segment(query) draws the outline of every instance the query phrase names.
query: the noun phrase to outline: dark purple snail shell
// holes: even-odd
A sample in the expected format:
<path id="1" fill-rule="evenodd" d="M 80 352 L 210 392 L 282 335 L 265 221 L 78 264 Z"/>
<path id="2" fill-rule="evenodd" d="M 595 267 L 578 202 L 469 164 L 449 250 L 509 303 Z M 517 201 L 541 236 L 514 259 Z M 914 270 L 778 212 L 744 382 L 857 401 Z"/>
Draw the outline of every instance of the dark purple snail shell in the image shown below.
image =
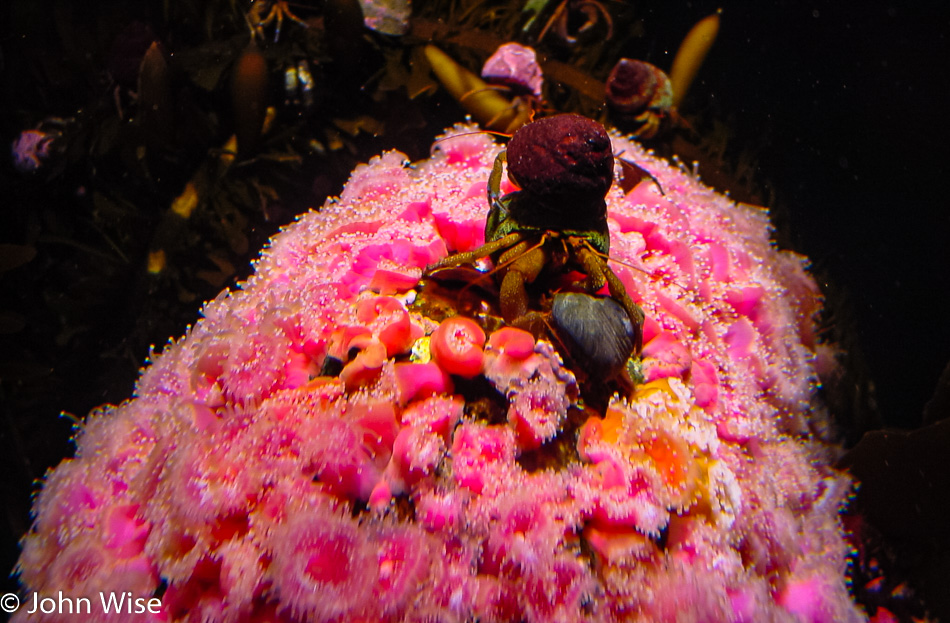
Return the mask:
<path id="1" fill-rule="evenodd" d="M 555 200 L 561 203 L 574 203 L 586 205 L 593 201 L 602 201 L 613 182 L 613 157 L 610 140 L 603 126 L 589 118 L 574 114 L 564 114 L 544 118 L 524 126 L 516 132 L 507 147 L 508 177 L 535 201 Z"/>
<path id="2" fill-rule="evenodd" d="M 622 306 L 610 298 L 594 296 L 583 293 L 559 293 L 554 296 L 551 315 L 560 337 L 570 343 L 570 352 L 577 362 L 593 379 L 612 379 L 622 372 L 627 361 L 633 353 L 637 337 L 637 330 Z"/>

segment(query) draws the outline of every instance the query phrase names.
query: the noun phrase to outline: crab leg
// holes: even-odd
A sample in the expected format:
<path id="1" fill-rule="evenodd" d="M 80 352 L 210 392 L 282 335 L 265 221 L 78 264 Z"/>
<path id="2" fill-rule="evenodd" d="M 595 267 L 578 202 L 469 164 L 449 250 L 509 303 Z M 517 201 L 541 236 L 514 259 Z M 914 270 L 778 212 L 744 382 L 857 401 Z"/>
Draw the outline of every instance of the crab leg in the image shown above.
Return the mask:
<path id="1" fill-rule="evenodd" d="M 524 240 L 524 235 L 519 232 L 514 232 L 497 240 L 486 243 L 471 251 L 451 255 L 444 258 L 439 262 L 427 269 L 429 271 L 466 264 L 473 264 L 477 260 L 491 255 L 506 248 L 515 246 Z"/>
<path id="2" fill-rule="evenodd" d="M 510 324 L 528 313 L 528 297 L 525 284 L 533 282 L 544 268 L 545 262 L 545 254 L 540 245 L 529 247 L 529 241 L 523 240 L 501 255 L 499 262 L 504 263 L 511 258 L 515 258 L 505 270 L 500 289 L 500 304 L 503 318 Z"/>
<path id="3" fill-rule="evenodd" d="M 506 162 L 506 152 L 502 151 L 496 157 L 489 178 L 488 187 L 488 200 L 490 206 L 495 206 L 501 198 L 500 186 L 502 177 L 503 167 Z"/>
<path id="4" fill-rule="evenodd" d="M 629 296 L 621 281 L 612 270 L 589 245 L 586 241 L 571 236 L 568 242 L 574 248 L 576 257 L 588 275 L 588 289 L 596 292 L 606 281 L 611 297 L 623 307 L 636 329 L 635 352 L 639 354 L 642 348 L 642 327 L 645 316 L 642 310 Z"/>

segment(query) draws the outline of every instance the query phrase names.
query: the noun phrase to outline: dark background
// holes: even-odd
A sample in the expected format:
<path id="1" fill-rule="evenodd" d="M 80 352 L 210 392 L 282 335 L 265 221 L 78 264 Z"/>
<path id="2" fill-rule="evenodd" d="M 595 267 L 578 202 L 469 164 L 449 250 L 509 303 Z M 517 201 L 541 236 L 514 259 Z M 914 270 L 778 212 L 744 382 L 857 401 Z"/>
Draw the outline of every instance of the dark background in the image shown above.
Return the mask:
<path id="1" fill-rule="evenodd" d="M 774 187 L 780 241 L 809 257 L 832 305 L 840 307 L 838 330 L 851 334 L 873 381 L 881 417 L 888 426 L 916 427 L 944 366 L 950 361 L 950 325 L 946 313 L 950 290 L 950 207 L 945 186 L 950 167 L 944 154 L 950 141 L 950 44 L 950 7 L 945 3 L 920 3 L 916 6 L 876 2 L 805 2 L 723 3 L 722 30 L 698 85 L 684 108 L 701 105 L 702 89 L 734 129 L 737 143 L 758 149 L 758 173 Z M 659 22 L 677 21 L 685 30 L 693 18 L 716 8 L 715 2 L 689 7 L 689 18 L 670 3 L 655 9 Z"/>
<path id="2" fill-rule="evenodd" d="M 696 21 L 720 7 L 724 9 L 719 39 L 682 109 L 684 113 L 724 119 L 732 135 L 729 142 L 732 157 L 745 150 L 755 154 L 756 177 L 774 199 L 773 211 L 780 243 L 808 256 L 834 311 L 827 330 L 847 347 L 846 360 L 858 371 L 853 380 L 864 407 L 890 427 L 919 427 L 924 406 L 933 394 L 942 369 L 950 360 L 950 323 L 947 319 L 950 287 L 950 206 L 947 197 L 950 91 L 950 8 L 946 2 L 921 3 L 916 7 L 884 2 L 724 2 L 649 2 L 637 4 L 648 33 L 633 44 L 630 53 L 668 69 L 681 38 Z M 100 400 L 120 400 L 132 392 L 129 378 L 97 394 L 87 392 L 81 401 L 64 397 L 64 404 L 44 414 L 41 426 L 50 436 L 45 452 L 5 474 L 6 487 L 16 499 L 3 500 L 5 513 L 2 569 L 10 569 L 15 563 L 17 530 L 27 524 L 25 490 L 68 450 L 69 423 L 57 418 L 60 409 L 82 416 Z M 9 118 L 23 103 L 5 81 L 1 113 Z M 15 57 L 8 52 L 21 34 L 3 26 L 1 43 L 6 64 Z M 4 407 L 4 445 L 18 432 L 6 427 L 16 415 Z M 10 24 L 14 3 L 9 3 L 0 18 Z M 5 209 L 7 190 L 0 188 L 0 211 Z M 169 333 L 180 336 L 185 323 Z M 0 289 L 0 297 L 13 295 Z"/>

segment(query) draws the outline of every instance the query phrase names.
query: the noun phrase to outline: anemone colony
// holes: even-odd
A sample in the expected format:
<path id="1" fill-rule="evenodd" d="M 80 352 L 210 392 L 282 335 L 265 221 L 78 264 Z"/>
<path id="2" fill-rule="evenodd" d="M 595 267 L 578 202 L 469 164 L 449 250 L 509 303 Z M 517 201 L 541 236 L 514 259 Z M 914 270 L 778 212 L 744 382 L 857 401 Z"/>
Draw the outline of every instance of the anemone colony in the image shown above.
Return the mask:
<path id="1" fill-rule="evenodd" d="M 652 174 L 631 188 L 615 184 L 607 196 L 613 270 L 646 313 L 641 384 L 597 413 L 585 407 L 580 386 L 551 343 L 510 327 L 488 329 L 428 301 L 419 283 L 425 268 L 449 253 L 474 249 L 483 242 L 486 182 L 499 145 L 457 126 L 427 160 L 410 166 L 400 152 L 389 152 L 356 169 L 341 195 L 273 238 L 246 284 L 206 304 L 203 319 L 154 359 L 141 375 L 133 400 L 92 413 L 77 436 L 77 453 L 50 473 L 35 504 L 36 520 L 20 559 L 21 580 L 30 591 L 80 596 L 108 590 L 162 598 L 164 621 L 612 621 L 617 620 L 860 621 L 845 586 L 846 547 L 836 515 L 850 482 L 831 468 L 824 415 L 813 399 L 823 355 L 813 330 L 820 297 L 799 256 L 772 247 L 766 213 L 718 195 L 683 170 L 649 155 L 634 142 L 613 135 L 613 150 Z"/>

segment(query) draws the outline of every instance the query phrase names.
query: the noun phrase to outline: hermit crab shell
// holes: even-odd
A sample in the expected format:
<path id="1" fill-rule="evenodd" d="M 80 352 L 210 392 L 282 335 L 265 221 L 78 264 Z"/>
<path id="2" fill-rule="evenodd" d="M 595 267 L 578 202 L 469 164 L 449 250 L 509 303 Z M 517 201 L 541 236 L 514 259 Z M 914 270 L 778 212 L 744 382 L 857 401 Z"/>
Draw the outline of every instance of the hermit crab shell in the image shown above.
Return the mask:
<path id="1" fill-rule="evenodd" d="M 628 115 L 636 115 L 648 110 L 665 110 L 671 108 L 673 94 L 670 80 L 664 72 L 650 63 L 626 58 L 622 58 L 611 71 L 606 84 L 606 101 L 611 111 Z"/>
<path id="2" fill-rule="evenodd" d="M 565 204 L 574 203 L 586 204 L 592 200 L 603 200 L 613 181 L 613 158 L 610 139 L 603 127 L 595 121 L 576 114 L 564 114 L 541 119 L 525 126 L 515 133 L 507 148 L 508 175 L 511 180 L 534 199 L 543 202 L 549 199 Z"/>

